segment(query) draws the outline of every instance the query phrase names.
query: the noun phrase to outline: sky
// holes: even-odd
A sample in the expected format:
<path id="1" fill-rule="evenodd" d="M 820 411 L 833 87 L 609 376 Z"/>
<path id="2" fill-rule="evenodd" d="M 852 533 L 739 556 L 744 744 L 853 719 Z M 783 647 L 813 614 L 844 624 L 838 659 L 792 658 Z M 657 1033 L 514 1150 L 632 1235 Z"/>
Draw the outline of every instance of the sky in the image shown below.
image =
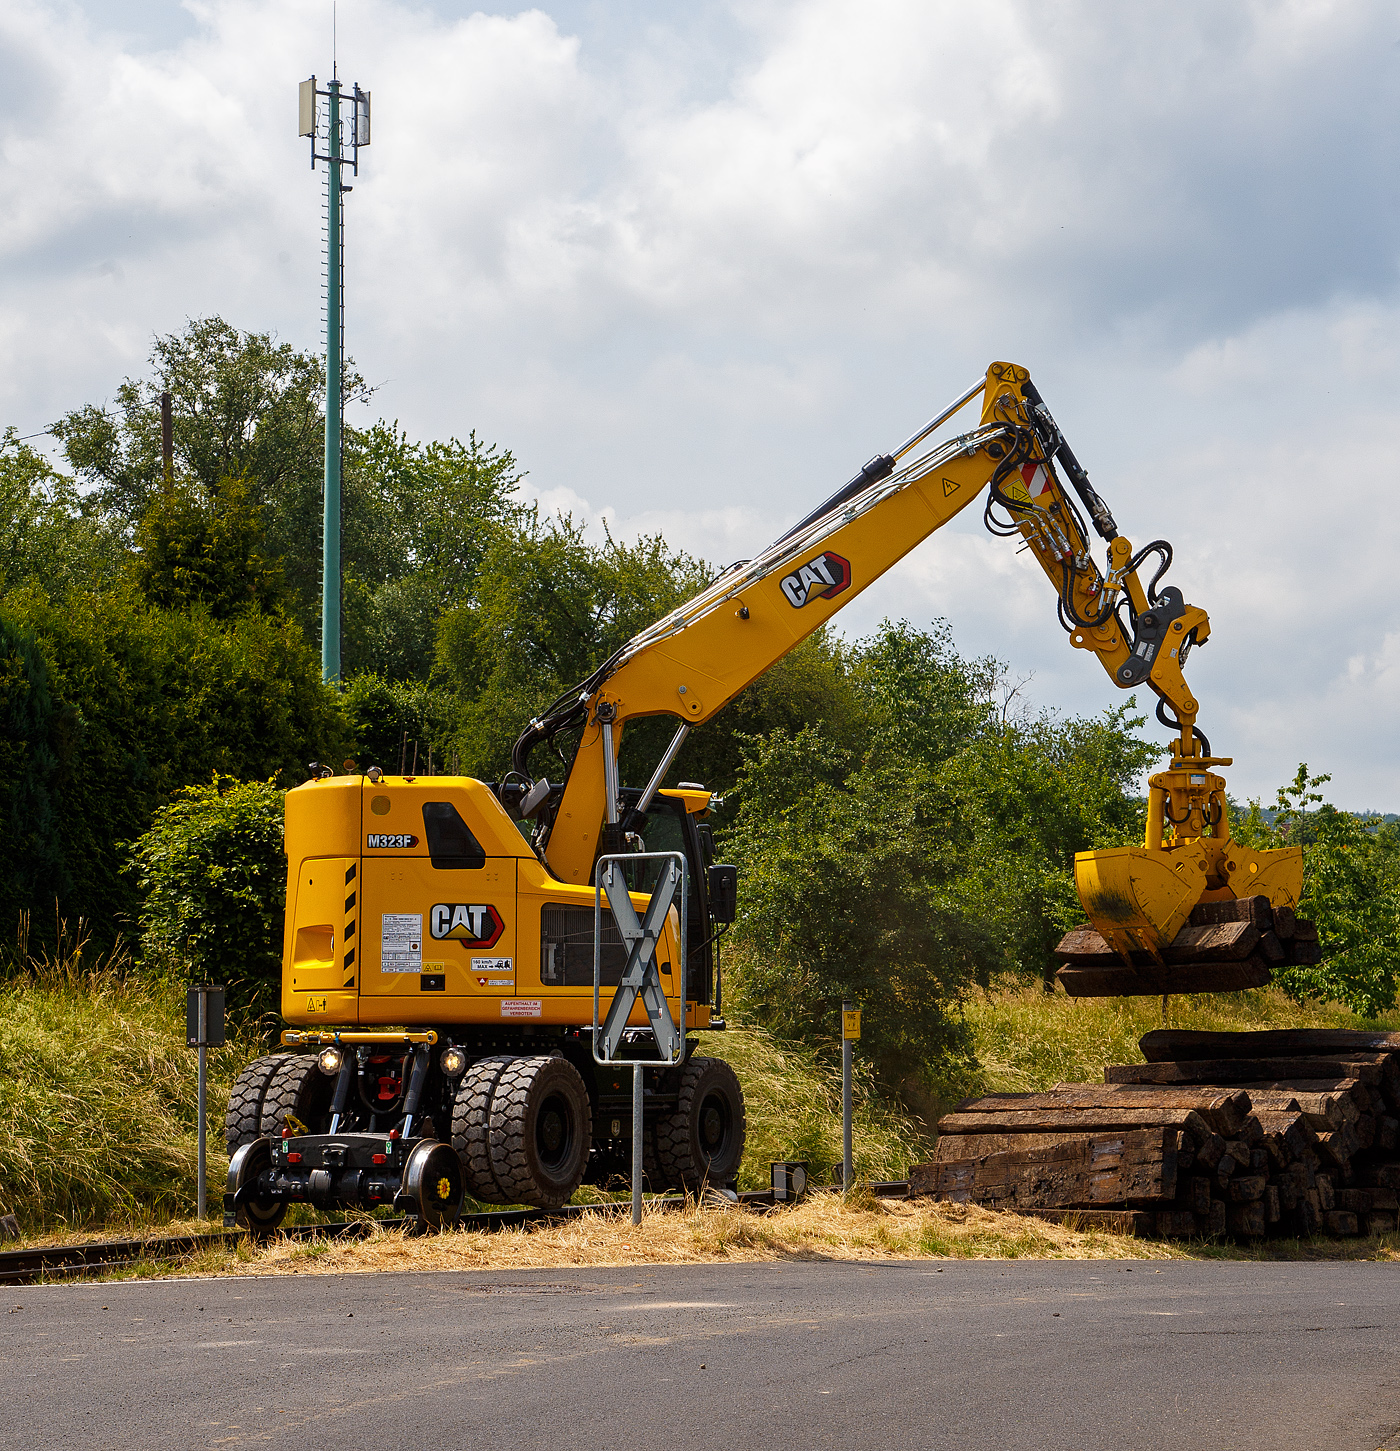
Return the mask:
<path id="1" fill-rule="evenodd" d="M 372 91 L 375 135 L 346 204 L 346 346 L 377 392 L 350 422 L 395 419 L 415 437 L 480 436 L 515 452 L 530 496 L 628 538 L 648 531 L 717 564 L 753 555 L 876 454 L 903 440 L 1000 358 L 1025 364 L 1128 538 L 1173 542 L 1172 582 L 1211 616 L 1212 637 L 1186 670 L 1233 795 L 1269 801 L 1302 761 L 1333 776 L 1328 796 L 1351 809 L 1400 810 L 1400 529 L 1397 163 L 1400 13 L 1367 0 L 1055 0 L 691 0 L 561 0 L 524 10 L 398 0 L 340 0 L 337 17 L 339 75 Z M 128 0 L 118 3 L 0 0 L 0 420 L 28 435 L 145 371 L 153 337 L 210 315 L 319 349 L 323 180 L 296 134 L 296 83 L 331 72 L 330 0 Z M 854 638 L 887 617 L 948 621 L 960 650 L 999 658 L 1032 708 L 1096 715 L 1124 698 L 1060 630 L 1045 577 L 968 508 L 837 617 Z"/>

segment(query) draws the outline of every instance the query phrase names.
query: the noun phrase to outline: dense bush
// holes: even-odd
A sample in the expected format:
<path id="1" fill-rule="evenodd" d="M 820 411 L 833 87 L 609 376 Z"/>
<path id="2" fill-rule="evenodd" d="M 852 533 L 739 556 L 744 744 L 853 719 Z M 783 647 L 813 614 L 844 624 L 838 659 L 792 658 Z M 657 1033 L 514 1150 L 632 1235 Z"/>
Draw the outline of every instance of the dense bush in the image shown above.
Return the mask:
<path id="1" fill-rule="evenodd" d="M 1065 928 L 1082 918 L 1072 880 L 1073 852 L 1135 839 L 1143 827 L 1135 780 L 1158 749 L 1134 735 L 1141 723 L 1124 708 L 1092 721 L 1012 717 L 997 700 L 1001 677 L 994 662 L 963 660 L 944 631 L 890 624 L 843 654 L 853 705 L 835 725 L 774 732 L 749 740 L 736 794 L 737 816 L 723 851 L 743 866 L 730 1002 L 735 1012 L 792 1039 L 832 1042 L 843 996 L 861 1001 L 868 1010 L 860 1048 L 885 1086 L 918 1094 L 966 1072 L 967 1037 L 960 1009 L 968 991 L 1003 971 L 1038 977 L 1050 968 L 1050 950 Z"/>
<path id="2" fill-rule="evenodd" d="M 272 783 L 241 783 L 217 776 L 209 785 L 181 788 L 170 804 L 157 810 L 151 827 L 134 845 L 130 869 L 137 874 L 144 901 L 140 916 L 144 962 L 188 979 L 225 983 L 230 1007 L 245 1018 L 274 1007 L 278 1002 L 285 902 L 286 860 L 283 849 L 283 793 Z"/>
<path id="3" fill-rule="evenodd" d="M 219 775 L 247 780 L 279 776 L 286 785 L 303 778 L 308 758 L 339 760 L 348 742 L 336 695 L 320 682 L 319 662 L 292 621 L 257 614 L 221 623 L 202 608 L 171 612 L 150 607 L 131 589 L 75 595 L 59 604 L 31 585 L 0 600 L 0 714 L 7 722 L 0 807 L 10 828 L 0 846 L 0 876 L 7 915 L 28 908 L 39 931 L 58 916 L 86 919 L 103 944 L 134 927 L 139 901 L 135 880 L 122 873 L 122 845 L 145 832 L 154 814 L 182 785 Z"/>

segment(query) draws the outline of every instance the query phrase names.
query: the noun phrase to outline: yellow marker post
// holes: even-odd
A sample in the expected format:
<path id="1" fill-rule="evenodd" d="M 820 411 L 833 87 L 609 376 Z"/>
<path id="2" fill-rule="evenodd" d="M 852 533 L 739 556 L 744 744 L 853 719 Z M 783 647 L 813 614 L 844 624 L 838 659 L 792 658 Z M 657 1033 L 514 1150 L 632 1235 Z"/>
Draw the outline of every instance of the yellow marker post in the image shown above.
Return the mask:
<path id="1" fill-rule="evenodd" d="M 853 1183 L 852 1128 L 852 1042 L 860 1038 L 860 1024 L 861 1010 L 848 1001 L 842 1001 L 842 1059 L 843 1075 L 842 1098 L 843 1122 L 843 1162 L 842 1179 L 844 1192 L 849 1193 Z"/>

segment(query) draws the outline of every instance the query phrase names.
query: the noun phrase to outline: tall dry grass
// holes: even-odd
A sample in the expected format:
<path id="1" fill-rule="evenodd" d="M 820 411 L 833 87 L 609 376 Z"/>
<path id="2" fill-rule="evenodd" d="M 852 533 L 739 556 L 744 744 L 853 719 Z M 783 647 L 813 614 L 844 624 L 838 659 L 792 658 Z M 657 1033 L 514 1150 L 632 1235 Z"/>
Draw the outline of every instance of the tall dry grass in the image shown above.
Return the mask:
<path id="1" fill-rule="evenodd" d="M 1046 994 L 1039 988 L 1008 982 L 989 992 L 974 994 L 964 1009 L 973 1033 L 980 1070 L 977 1086 L 981 1091 L 1023 1092 L 1044 1089 L 1059 1081 L 1101 1082 L 1106 1064 L 1143 1062 L 1138 1040 L 1148 1031 L 1165 1026 L 1210 1031 L 1314 1027 L 1400 1027 L 1400 1013 L 1384 1019 L 1360 1019 L 1338 1004 L 1297 1004 L 1276 987 L 1226 994 L 1170 997 L 1164 1020 L 1161 998 L 1072 999 L 1062 993 Z"/>
<path id="2" fill-rule="evenodd" d="M 196 1132 L 195 1057 L 183 1038 L 183 986 L 136 973 L 124 952 L 96 955 L 81 930 L 61 933 L 57 949 L 31 956 L 23 940 L 0 958 L 0 1210 L 15 1213 L 29 1233 L 163 1224 L 192 1216 L 195 1200 Z M 1073 1000 L 1012 982 L 972 997 L 965 1006 L 980 1066 L 969 1091 L 1029 1091 L 1062 1081 L 1100 1081 L 1106 1063 L 1141 1061 L 1138 1038 L 1163 1023 L 1160 999 Z M 780 1042 L 760 1027 L 746 1025 L 708 1039 L 701 1050 L 732 1062 L 746 1093 L 749 1138 L 740 1180 L 742 1188 L 766 1188 L 770 1160 L 806 1159 L 814 1183 L 830 1182 L 841 1159 L 840 1066 L 805 1045 Z M 857 1073 L 853 1152 L 858 1177 L 873 1181 L 904 1178 L 910 1164 L 928 1158 L 934 1138 L 932 1124 L 877 1095 L 867 1074 Z M 1213 1029 L 1295 1026 L 1400 1026 L 1400 1014 L 1367 1024 L 1335 1005 L 1297 1005 L 1275 989 L 1247 993 L 1170 999 L 1167 1022 L 1172 1026 Z M 225 1170 L 220 1129 L 228 1092 L 239 1069 L 262 1049 L 253 1033 L 233 1034 L 227 1046 L 210 1054 L 210 1182 L 217 1190 Z"/>
<path id="3" fill-rule="evenodd" d="M 56 948 L 31 956 L 24 932 L 6 959 L 0 987 L 0 1211 L 15 1214 L 27 1231 L 112 1223 L 153 1224 L 193 1213 L 196 1198 L 197 1112 L 195 1053 L 184 1045 L 184 990 L 177 984 L 138 976 L 124 950 L 96 954 L 81 926 L 71 931 L 61 924 Z M 210 1054 L 209 1180 L 217 1189 L 227 1168 L 222 1151 L 222 1116 L 233 1079 L 256 1045 L 236 1039 Z"/>
<path id="4" fill-rule="evenodd" d="M 748 1135 L 740 1186 L 755 1190 L 769 1186 L 769 1163 L 781 1160 L 807 1160 L 813 1183 L 830 1182 L 842 1160 L 841 1069 L 805 1046 L 779 1042 L 762 1027 L 735 1027 L 706 1041 L 700 1051 L 729 1060 L 738 1075 L 745 1094 Z M 907 1110 L 880 1098 L 867 1072 L 857 1071 L 853 1096 L 853 1158 L 857 1177 L 873 1182 L 906 1178 L 909 1165 L 927 1156 L 932 1142 L 930 1126 Z"/>
<path id="5" fill-rule="evenodd" d="M 784 1260 L 870 1260 L 892 1258 L 1102 1258 L 1159 1260 L 1189 1257 L 1190 1246 L 1044 1221 L 976 1206 L 915 1201 L 879 1201 L 866 1194 L 818 1193 L 795 1205 L 764 1212 L 691 1203 L 683 1210 L 647 1210 L 639 1227 L 620 1216 L 591 1213 L 563 1223 L 534 1224 L 496 1232 L 466 1230 L 422 1237 L 383 1227 L 364 1240 L 307 1242 L 285 1239 L 193 1256 L 184 1266 L 185 1272 L 251 1274 L 339 1274 L 393 1271 L 484 1270 Z"/>

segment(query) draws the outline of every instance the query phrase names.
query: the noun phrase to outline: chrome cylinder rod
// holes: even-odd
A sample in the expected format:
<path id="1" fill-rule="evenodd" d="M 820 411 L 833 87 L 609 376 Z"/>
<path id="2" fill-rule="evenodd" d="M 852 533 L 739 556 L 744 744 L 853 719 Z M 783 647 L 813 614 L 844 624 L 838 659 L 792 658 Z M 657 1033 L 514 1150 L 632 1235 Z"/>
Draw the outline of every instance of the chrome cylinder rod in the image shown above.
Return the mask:
<path id="1" fill-rule="evenodd" d="M 688 723 L 682 723 L 664 752 L 657 767 L 644 790 L 636 808 L 639 813 L 646 813 L 665 776 L 691 729 Z"/>
<path id="2" fill-rule="evenodd" d="M 614 750 L 613 727 L 611 720 L 601 722 L 603 748 L 603 762 L 606 800 L 605 804 L 606 820 L 609 825 L 617 824 L 618 818 L 618 776 L 616 755 Z"/>
<path id="3" fill-rule="evenodd" d="M 896 460 L 900 459 L 951 417 L 976 395 L 986 388 L 986 378 L 983 377 L 965 391 L 957 400 L 947 407 L 898 449 L 893 452 L 892 457 Z"/>

